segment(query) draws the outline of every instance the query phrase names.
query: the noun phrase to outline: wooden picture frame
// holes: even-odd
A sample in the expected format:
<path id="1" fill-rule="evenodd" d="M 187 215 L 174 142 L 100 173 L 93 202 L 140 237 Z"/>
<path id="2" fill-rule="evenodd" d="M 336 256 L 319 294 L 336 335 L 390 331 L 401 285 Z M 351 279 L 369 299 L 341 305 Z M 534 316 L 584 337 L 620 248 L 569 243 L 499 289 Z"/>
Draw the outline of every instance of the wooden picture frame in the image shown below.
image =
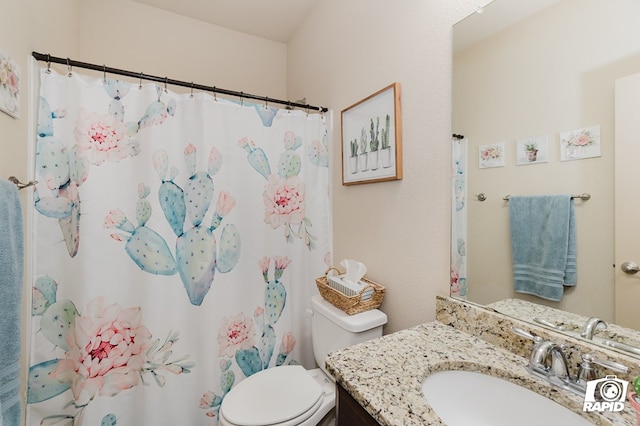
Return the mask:
<path id="1" fill-rule="evenodd" d="M 341 111 L 342 177 L 342 185 L 349 185 L 396 180 L 402 179 L 401 96 L 399 82 L 395 82 Z"/>

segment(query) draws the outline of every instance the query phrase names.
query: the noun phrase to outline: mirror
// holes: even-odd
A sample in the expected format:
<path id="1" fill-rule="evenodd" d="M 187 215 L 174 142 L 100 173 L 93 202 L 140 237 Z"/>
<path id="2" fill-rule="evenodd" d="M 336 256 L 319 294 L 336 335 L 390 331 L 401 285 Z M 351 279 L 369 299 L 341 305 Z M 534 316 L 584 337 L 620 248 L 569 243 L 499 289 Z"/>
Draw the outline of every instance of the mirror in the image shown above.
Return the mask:
<path id="1" fill-rule="evenodd" d="M 534 306 L 549 307 L 545 315 L 555 318 L 558 313 L 565 312 L 575 321 L 594 316 L 611 323 L 615 322 L 614 289 L 614 200 L 613 196 L 614 144 L 614 84 L 616 79 L 640 72 L 640 33 L 636 20 L 640 13 L 639 2 L 620 0 L 606 2 L 599 0 L 496 0 L 485 6 L 482 14 L 475 13 L 454 26 L 453 91 L 452 129 L 454 134 L 465 135 L 466 151 L 466 238 L 452 238 L 452 254 L 464 256 L 461 261 L 452 259 L 452 283 L 460 265 L 467 268 L 459 274 L 462 279 L 452 286 L 452 296 L 460 295 L 485 306 L 509 300 L 515 309 L 508 309 L 505 302 L 497 307 L 516 317 L 522 306 L 513 300 L 523 300 Z M 509 203 L 503 199 L 506 195 L 577 194 L 590 193 L 589 201 L 574 200 L 576 226 L 578 278 L 575 287 L 566 287 L 561 301 L 553 302 L 534 296 L 514 292 L 509 231 Z M 561 154 L 560 135 L 579 129 L 599 129 L 600 153 L 573 158 Z M 501 162 L 480 161 L 479 149 L 496 146 L 503 149 Z M 528 161 L 517 148 L 530 141 L 541 142 L 536 161 Z M 530 15 L 508 18 L 514 10 L 527 10 Z M 543 4 L 545 8 L 532 10 L 524 7 Z M 454 218 L 452 233 L 460 233 Z"/>

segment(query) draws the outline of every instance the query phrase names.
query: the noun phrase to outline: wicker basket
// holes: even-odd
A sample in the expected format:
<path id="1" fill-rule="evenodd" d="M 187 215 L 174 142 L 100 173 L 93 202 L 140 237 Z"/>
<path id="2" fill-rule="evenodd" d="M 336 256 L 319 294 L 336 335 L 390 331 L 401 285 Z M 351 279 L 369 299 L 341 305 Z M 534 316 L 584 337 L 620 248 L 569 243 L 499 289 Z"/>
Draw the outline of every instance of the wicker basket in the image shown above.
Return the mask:
<path id="1" fill-rule="evenodd" d="M 328 283 L 327 275 L 331 270 L 335 270 L 339 274 L 343 274 L 337 268 L 331 267 L 325 272 L 325 276 L 316 279 L 317 288 L 323 298 L 338 308 L 350 315 L 378 308 L 381 304 L 384 296 L 385 291 L 384 287 L 363 277 L 361 281 L 366 284 L 362 290 L 357 294 L 352 296 L 348 296 L 330 286 Z M 362 295 L 368 288 L 373 288 L 371 298 L 362 302 Z"/>

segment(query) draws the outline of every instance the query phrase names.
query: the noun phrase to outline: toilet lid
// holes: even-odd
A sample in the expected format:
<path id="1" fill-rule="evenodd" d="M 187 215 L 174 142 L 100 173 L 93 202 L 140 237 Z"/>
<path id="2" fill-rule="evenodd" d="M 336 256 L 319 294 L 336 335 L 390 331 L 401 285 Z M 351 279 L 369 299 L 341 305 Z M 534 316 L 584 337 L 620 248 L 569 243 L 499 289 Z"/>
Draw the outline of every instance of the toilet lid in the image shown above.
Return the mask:
<path id="1" fill-rule="evenodd" d="M 318 405 L 323 394 L 321 386 L 313 379 L 303 367 L 297 366 L 284 366 L 267 369 L 253 375 L 238 384 L 225 396 L 221 408 L 221 413 L 225 419 L 235 425 L 244 426 L 271 425 L 285 422 L 300 416 Z"/>

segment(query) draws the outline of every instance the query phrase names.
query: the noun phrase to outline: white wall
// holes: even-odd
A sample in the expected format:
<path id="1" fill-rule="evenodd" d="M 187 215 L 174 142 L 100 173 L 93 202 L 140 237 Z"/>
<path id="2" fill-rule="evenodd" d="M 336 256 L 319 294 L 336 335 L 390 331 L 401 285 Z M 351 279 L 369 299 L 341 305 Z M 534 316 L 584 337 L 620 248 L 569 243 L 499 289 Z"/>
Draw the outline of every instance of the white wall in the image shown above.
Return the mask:
<path id="1" fill-rule="evenodd" d="M 589 192 L 593 197 L 588 201 L 576 201 L 578 284 L 566 291 L 562 302 L 547 302 L 540 298 L 516 295 L 522 298 L 584 315 L 613 321 L 613 225 L 614 80 L 620 77 L 640 71 L 639 29 L 640 3 L 627 1 L 605 2 L 597 0 L 563 0 L 535 17 L 457 55 L 454 60 L 453 112 L 453 131 L 469 137 L 468 204 L 469 208 L 468 267 L 469 299 L 484 304 L 515 296 L 513 291 L 508 221 L 508 204 L 501 199 L 507 194 L 521 195 Z M 559 133 L 595 125 L 601 126 L 602 157 L 560 162 Z M 515 140 L 542 134 L 549 135 L 549 163 L 516 166 Z M 505 141 L 506 149 L 506 167 L 478 169 L 478 146 Z M 487 194 L 487 201 L 480 202 L 472 196 L 481 192 Z"/>
<path id="2" fill-rule="evenodd" d="M 113 67 L 186 81 L 275 98 L 286 98 L 287 71 L 286 67 L 287 45 L 233 31 L 193 19 L 167 12 L 129 0 L 82 0 L 80 36 L 80 57 L 86 62 L 109 65 Z M 174 87 L 175 91 L 182 90 Z"/>
<path id="3" fill-rule="evenodd" d="M 449 295 L 450 152 L 451 74 L 451 25 L 473 11 L 478 4 L 470 0 L 407 0 L 393 2 L 382 0 L 321 0 L 290 42 L 288 48 L 288 94 L 294 98 L 305 96 L 315 104 L 327 106 L 334 111 L 333 152 L 333 215 L 334 261 L 337 265 L 343 258 L 355 258 L 367 264 L 369 278 L 385 286 L 387 291 L 381 308 L 390 318 L 384 333 L 397 331 L 435 318 L 435 295 Z M 340 111 L 395 81 L 401 83 L 404 180 L 348 186 L 341 185 Z"/>

